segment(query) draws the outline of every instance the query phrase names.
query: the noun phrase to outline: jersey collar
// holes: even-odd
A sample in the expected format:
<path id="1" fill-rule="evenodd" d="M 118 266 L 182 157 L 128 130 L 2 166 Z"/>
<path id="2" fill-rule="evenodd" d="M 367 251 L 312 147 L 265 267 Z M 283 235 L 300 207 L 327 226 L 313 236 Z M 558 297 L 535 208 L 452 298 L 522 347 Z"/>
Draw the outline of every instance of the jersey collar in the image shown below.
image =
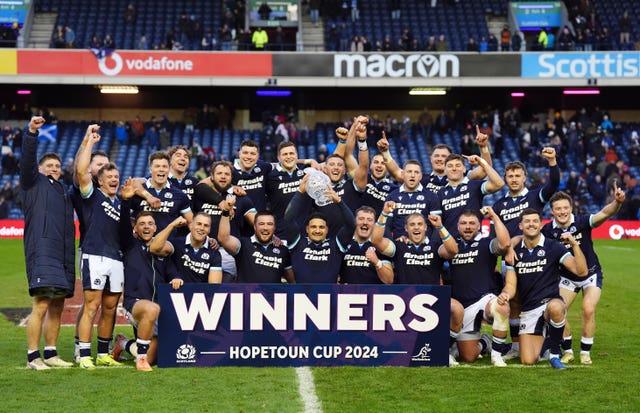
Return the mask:
<path id="1" fill-rule="evenodd" d="M 537 242 L 536 247 L 543 247 L 546 238 L 545 238 L 544 234 L 541 233 L 540 236 L 538 243 Z M 526 248 L 527 248 L 525 244 L 524 237 L 523 238 L 521 242 L 521 247 Z"/>
<path id="2" fill-rule="evenodd" d="M 409 193 L 420 192 L 424 190 L 423 185 L 420 183 L 416 188 L 414 191 L 409 191 L 406 189 L 404 184 L 403 183 L 399 189 L 400 192 L 405 192 Z"/>
<path id="3" fill-rule="evenodd" d="M 185 245 L 192 245 L 191 242 L 191 232 L 190 232 L 186 235 L 185 240 Z M 204 244 L 199 248 L 209 248 L 209 237 L 206 237 Z"/>
<path id="4" fill-rule="evenodd" d="M 575 223 L 575 215 L 572 213 L 570 217 L 569 227 L 570 226 Z M 557 223 L 555 219 L 554 220 L 553 218 L 552 223 L 553 228 L 560 228 Z"/>

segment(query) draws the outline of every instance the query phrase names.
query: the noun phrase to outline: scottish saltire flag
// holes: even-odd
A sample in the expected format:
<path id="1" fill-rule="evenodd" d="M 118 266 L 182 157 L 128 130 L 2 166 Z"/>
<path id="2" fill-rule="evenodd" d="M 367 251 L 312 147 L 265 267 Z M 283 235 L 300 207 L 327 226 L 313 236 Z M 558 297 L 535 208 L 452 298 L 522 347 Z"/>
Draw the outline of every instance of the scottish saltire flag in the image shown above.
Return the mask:
<path id="1" fill-rule="evenodd" d="M 38 142 L 56 142 L 58 134 L 58 124 L 51 124 L 49 125 L 45 125 L 40 128 L 39 131 Z"/>

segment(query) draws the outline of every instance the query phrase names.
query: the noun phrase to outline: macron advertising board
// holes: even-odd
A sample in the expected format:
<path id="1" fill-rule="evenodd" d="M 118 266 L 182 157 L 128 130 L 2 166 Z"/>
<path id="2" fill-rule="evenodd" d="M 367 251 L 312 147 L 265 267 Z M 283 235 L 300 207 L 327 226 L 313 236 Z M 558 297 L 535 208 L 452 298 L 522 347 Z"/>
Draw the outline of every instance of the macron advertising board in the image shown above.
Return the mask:
<path id="1" fill-rule="evenodd" d="M 448 365 L 450 302 L 450 288 L 446 286 L 408 285 L 260 284 L 185 284 L 178 291 L 165 284 L 159 288 L 159 303 L 162 309 L 158 324 L 158 367 L 269 366 L 285 367 L 294 366 L 391 366 L 423 367 Z"/>

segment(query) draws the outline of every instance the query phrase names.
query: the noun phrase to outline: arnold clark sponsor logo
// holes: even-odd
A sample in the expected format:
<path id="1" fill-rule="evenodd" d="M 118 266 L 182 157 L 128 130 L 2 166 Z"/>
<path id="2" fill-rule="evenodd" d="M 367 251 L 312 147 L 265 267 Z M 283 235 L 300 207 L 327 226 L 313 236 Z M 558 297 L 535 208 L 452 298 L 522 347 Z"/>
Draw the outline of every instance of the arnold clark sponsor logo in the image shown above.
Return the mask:
<path id="1" fill-rule="evenodd" d="M 397 78 L 406 77 L 423 77 L 427 78 L 440 77 L 459 77 L 460 62 L 457 56 L 450 54 L 372 54 L 367 55 L 359 54 L 335 54 L 334 59 L 334 77 L 370 77 L 374 78 L 387 77 Z"/>
<path id="2" fill-rule="evenodd" d="M 176 73 L 193 71 L 194 67 L 193 61 L 188 59 L 179 59 L 166 56 L 158 55 L 141 56 L 132 58 L 122 57 L 118 52 L 113 52 L 110 56 L 99 58 L 98 65 L 100 70 L 104 75 L 111 76 L 116 76 L 125 68 L 130 73 L 151 74 L 155 72 L 174 72 Z"/>
<path id="3" fill-rule="evenodd" d="M 640 54 L 635 52 L 564 53 L 541 53 L 523 54 L 522 59 L 522 76 L 538 78 L 634 78 L 640 75 Z"/>

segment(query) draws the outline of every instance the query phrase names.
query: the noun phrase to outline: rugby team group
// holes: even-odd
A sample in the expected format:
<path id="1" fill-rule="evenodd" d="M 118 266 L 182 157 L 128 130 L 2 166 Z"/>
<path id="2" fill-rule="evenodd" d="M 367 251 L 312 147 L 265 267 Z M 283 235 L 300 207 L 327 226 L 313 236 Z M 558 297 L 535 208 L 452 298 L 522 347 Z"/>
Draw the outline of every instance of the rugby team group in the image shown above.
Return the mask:
<path id="1" fill-rule="evenodd" d="M 149 176 L 123 179 L 106 153 L 92 150 L 100 138 L 100 125 L 89 125 L 74 162 L 74 185 L 68 189 L 61 180 L 61 159 L 56 153 L 46 153 L 36 160 L 39 129 L 45 124 L 44 117 L 32 117 L 23 141 L 21 182 L 25 219 L 24 247 L 28 283 L 34 306 L 27 322 L 27 367 L 36 370 L 74 366 L 60 357 L 56 348 L 65 299 L 73 296 L 76 279 L 74 209 L 80 225 L 80 246 L 77 252 L 84 301 L 77 317 L 74 360 L 82 369 L 119 365 L 124 351 L 135 357 L 137 370 L 151 371 L 157 357 L 158 283 L 169 283 L 176 291 L 185 283 L 282 283 L 407 284 L 449 285 L 451 289 L 450 367 L 488 355 L 493 366 L 506 366 L 506 360 L 518 358 L 528 366 L 545 357 L 555 369 L 564 369 L 574 359 L 571 330 L 566 320 L 567 309 L 582 292 L 582 322 L 579 359 L 582 364 L 592 364 L 590 353 L 595 331 L 595 310 L 601 294 L 603 273 L 592 244 L 591 230 L 618 213 L 626 194 L 614 184 L 614 199 L 595 214 L 573 215 L 572 197 L 557 189 L 561 178 L 554 148 L 543 148 L 542 155 L 548 161 L 549 179 L 542 187 L 527 189 L 527 167 L 518 160 L 508 163 L 502 176 L 492 166 L 489 137 L 476 129 L 479 154 L 462 157 L 441 143 L 431 149 L 431 174 L 423 174 L 420 161 L 410 160 L 400 167 L 390 155 L 389 143 L 383 133 L 373 157 L 367 144 L 367 116 L 355 116 L 350 128 L 336 128 L 337 147 L 322 165 L 311 159 L 298 159 L 296 145 L 285 141 L 278 146 L 278 163 L 261 161 L 257 142 L 243 141 L 233 162 L 215 161 L 208 177 L 200 181 L 189 174 L 190 150 L 182 145 L 149 155 Z M 135 337 L 113 336 L 117 307 L 123 293 L 123 307 Z M 508 193 L 491 206 L 483 204 L 483 196 L 499 191 L 507 184 Z M 99 310 L 96 358 L 91 354 L 94 319 Z M 552 219 L 544 225 L 541 212 L 549 203 Z M 482 231 L 483 217 L 492 223 L 487 234 Z M 44 334 L 44 352 L 38 350 Z"/>

